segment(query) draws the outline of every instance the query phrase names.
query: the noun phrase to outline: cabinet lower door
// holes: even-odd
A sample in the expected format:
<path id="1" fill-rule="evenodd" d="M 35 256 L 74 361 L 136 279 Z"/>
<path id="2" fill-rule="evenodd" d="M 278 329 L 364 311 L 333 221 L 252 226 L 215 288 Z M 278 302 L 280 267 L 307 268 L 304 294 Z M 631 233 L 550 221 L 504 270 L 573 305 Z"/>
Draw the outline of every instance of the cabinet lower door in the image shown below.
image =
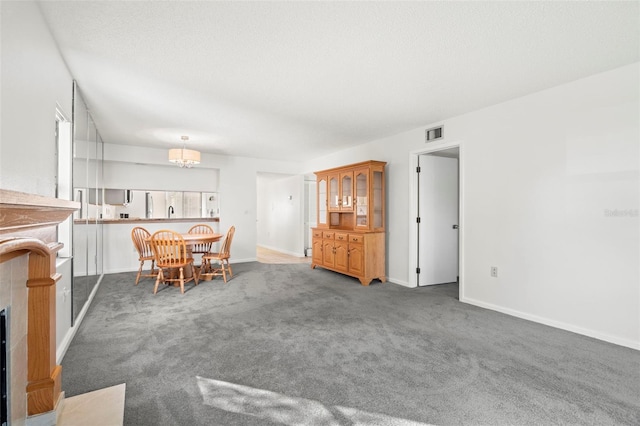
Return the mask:
<path id="1" fill-rule="evenodd" d="M 314 264 L 322 264 L 323 262 L 323 248 L 322 239 L 320 238 L 313 238 L 312 243 L 312 260 Z"/>
<path id="2" fill-rule="evenodd" d="M 330 267 L 334 267 L 335 263 L 335 258 L 333 249 L 334 249 L 332 240 L 330 241 L 324 240 L 322 250 L 323 261 L 323 265 Z"/>
<path id="3" fill-rule="evenodd" d="M 350 273 L 362 276 L 364 275 L 364 257 L 363 248 L 362 244 L 349 244 L 349 264 L 348 266 Z"/>
<path id="4" fill-rule="evenodd" d="M 348 244 L 345 242 L 339 242 L 335 241 L 335 264 L 334 266 L 337 271 L 344 272 L 349 272 L 349 265 Z"/>

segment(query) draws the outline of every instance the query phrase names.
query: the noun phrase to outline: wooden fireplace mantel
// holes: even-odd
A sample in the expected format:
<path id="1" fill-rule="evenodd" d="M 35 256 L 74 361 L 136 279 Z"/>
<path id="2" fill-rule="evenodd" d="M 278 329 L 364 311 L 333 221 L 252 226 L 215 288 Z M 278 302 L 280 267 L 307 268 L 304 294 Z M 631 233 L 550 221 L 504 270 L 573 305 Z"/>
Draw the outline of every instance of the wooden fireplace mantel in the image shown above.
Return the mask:
<path id="1" fill-rule="evenodd" d="M 63 221 L 75 211 L 80 209 L 80 203 L 72 201 L 8 190 L 0 189 L 0 238 L 7 236 L 19 236 L 40 239 L 47 243 L 55 241 L 56 226 Z"/>
<path id="2" fill-rule="evenodd" d="M 80 203 L 13 191 L 0 189 L 0 263 L 25 254 L 29 254 L 27 286 L 29 290 L 28 296 L 27 359 L 27 415 L 34 415 L 53 411 L 61 391 L 61 366 L 56 364 L 56 294 L 55 283 L 61 278 L 56 269 L 56 253 L 63 245 L 55 241 L 57 225 L 63 221 L 76 210 L 80 209 Z"/>

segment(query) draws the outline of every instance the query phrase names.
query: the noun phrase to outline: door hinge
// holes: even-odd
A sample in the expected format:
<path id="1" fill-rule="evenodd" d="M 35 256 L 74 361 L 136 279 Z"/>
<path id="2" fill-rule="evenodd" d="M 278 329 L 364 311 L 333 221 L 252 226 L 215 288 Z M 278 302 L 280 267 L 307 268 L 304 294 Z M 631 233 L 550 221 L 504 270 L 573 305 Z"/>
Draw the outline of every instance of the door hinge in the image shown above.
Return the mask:
<path id="1" fill-rule="evenodd" d="M 418 266 L 416 269 L 416 273 L 419 274 L 420 274 L 420 269 Z"/>
<path id="2" fill-rule="evenodd" d="M 421 218 L 419 217 L 416 218 L 416 223 L 421 223 Z"/>
<path id="3" fill-rule="evenodd" d="M 416 172 L 419 173 L 421 172 L 421 167 L 419 166 L 416 167 Z"/>

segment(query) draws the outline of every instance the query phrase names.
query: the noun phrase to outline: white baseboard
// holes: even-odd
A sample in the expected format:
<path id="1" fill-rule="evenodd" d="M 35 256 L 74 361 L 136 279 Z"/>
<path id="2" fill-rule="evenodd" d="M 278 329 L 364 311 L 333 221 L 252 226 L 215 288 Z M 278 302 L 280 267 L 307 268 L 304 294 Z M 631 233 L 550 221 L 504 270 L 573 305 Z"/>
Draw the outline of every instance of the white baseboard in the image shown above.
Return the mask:
<path id="1" fill-rule="evenodd" d="M 394 278 L 388 277 L 387 276 L 387 281 L 391 283 L 397 284 L 402 286 L 411 288 L 416 287 L 415 285 L 411 285 L 406 281 Z"/>
<path id="2" fill-rule="evenodd" d="M 75 335 L 77 329 L 74 325 L 74 327 L 70 327 L 67 331 L 56 352 L 56 362 L 58 365 L 61 364 L 65 354 L 69 347 Z"/>
<path id="3" fill-rule="evenodd" d="M 461 297 L 460 301 L 469 304 L 499 312 L 516 317 L 571 332 L 633 349 L 640 350 L 640 341 L 635 341 L 584 328 L 571 324 L 542 317 L 535 315 L 522 312 L 512 309 L 492 304 L 466 297 Z"/>

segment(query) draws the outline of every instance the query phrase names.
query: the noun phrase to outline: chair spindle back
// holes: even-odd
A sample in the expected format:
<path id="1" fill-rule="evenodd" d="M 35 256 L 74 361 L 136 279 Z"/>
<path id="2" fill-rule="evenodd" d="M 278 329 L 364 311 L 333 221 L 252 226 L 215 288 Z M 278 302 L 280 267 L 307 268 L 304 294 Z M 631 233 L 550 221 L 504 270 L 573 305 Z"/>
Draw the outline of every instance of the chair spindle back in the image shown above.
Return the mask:
<path id="1" fill-rule="evenodd" d="M 190 228 L 188 231 L 189 234 L 213 234 L 214 230 L 208 225 L 204 224 L 197 224 Z M 210 252 L 213 243 L 200 243 L 192 245 L 192 253 L 199 253 L 204 254 Z"/>
<path id="2" fill-rule="evenodd" d="M 154 233 L 151 238 L 152 245 L 155 255 L 157 266 L 167 268 L 174 267 L 174 265 L 184 264 L 188 256 L 187 248 L 184 239 L 180 234 L 170 230 L 161 230 Z"/>

